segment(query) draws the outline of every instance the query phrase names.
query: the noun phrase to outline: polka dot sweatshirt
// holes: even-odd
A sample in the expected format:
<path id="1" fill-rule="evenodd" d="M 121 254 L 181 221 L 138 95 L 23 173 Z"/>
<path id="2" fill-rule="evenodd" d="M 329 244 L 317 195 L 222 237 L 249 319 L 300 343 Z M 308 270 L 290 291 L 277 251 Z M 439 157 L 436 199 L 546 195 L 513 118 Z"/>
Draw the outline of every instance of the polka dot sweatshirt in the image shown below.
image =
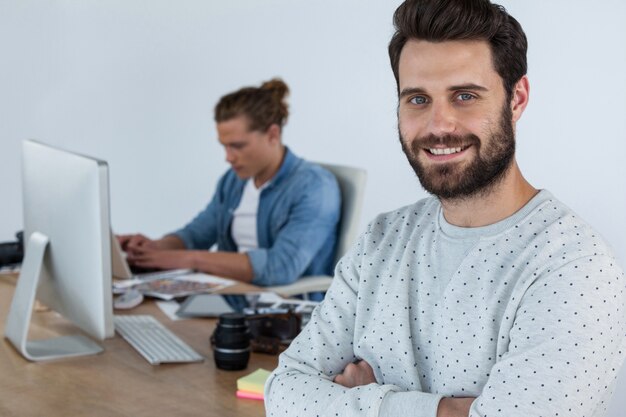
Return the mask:
<path id="1" fill-rule="evenodd" d="M 376 218 L 349 253 L 337 264 L 334 281 L 323 303 L 316 309 L 308 325 L 281 356 L 277 368 L 266 383 L 266 407 L 268 417 L 339 416 L 394 416 L 435 417 L 441 397 L 475 397 L 469 416 L 522 416 L 526 417 L 603 416 L 624 354 L 625 278 L 609 248 L 591 228 L 544 189 L 514 215 L 496 224 L 477 228 L 460 228 L 445 222 L 439 201 L 433 197 Z M 374 369 L 376 383 L 349 389 L 334 383 L 333 378 L 355 359 L 365 359 Z"/>

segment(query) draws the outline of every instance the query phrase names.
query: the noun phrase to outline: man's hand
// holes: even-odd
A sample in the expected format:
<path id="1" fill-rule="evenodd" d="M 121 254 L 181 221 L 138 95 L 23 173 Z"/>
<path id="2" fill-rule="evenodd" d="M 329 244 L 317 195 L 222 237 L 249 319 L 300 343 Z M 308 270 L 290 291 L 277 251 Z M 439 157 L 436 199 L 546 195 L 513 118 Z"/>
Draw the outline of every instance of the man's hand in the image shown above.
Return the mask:
<path id="1" fill-rule="evenodd" d="M 472 403 L 475 399 L 474 397 L 453 398 L 445 397 L 440 400 L 437 412 L 437 417 L 467 417 Z"/>
<path id="2" fill-rule="evenodd" d="M 147 249 L 155 250 L 186 249 L 184 242 L 177 235 L 167 235 L 159 239 L 153 240 L 141 234 L 129 234 L 127 235 L 117 235 L 116 237 L 122 248 L 127 254 L 139 253 L 143 250 L 149 250 Z"/>
<path id="3" fill-rule="evenodd" d="M 145 247 L 140 247 L 127 251 L 127 261 L 132 265 L 144 268 L 169 269 L 193 269 L 192 251 L 184 250 L 167 250 L 149 249 Z"/>
<path id="4" fill-rule="evenodd" d="M 377 383 L 371 366 L 365 360 L 361 360 L 356 363 L 351 363 L 347 365 L 343 372 L 335 377 L 334 382 L 348 388 L 352 388 L 358 386 L 367 385 L 371 383 Z"/>
<path id="5" fill-rule="evenodd" d="M 117 235 L 116 237 L 122 249 L 126 252 L 131 252 L 136 249 L 141 248 L 146 248 L 157 249 L 158 247 L 156 241 L 152 240 L 141 234 L 131 234 L 127 235 Z"/>

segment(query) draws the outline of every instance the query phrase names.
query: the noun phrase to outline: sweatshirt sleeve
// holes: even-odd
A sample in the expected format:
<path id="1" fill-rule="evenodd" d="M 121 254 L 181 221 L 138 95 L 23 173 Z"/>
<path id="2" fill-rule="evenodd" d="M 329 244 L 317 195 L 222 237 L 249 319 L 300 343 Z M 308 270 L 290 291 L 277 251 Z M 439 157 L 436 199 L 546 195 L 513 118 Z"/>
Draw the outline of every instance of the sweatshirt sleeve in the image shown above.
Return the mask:
<path id="1" fill-rule="evenodd" d="M 625 332 L 624 307 L 625 298 L 623 273 L 612 258 L 605 256 L 580 257 L 539 278 L 528 288 L 518 308 L 509 337 L 509 347 L 492 369 L 481 394 L 472 404 L 469 417 L 504 416 L 603 416 L 618 372 L 624 357 L 624 336 Z"/>
<path id="2" fill-rule="evenodd" d="M 268 417 L 297 416 L 305 417 L 310 416 L 379 416 L 381 412 L 381 405 L 386 396 L 395 393 L 399 394 L 396 399 L 386 406 L 389 411 L 402 409 L 406 399 L 406 394 L 411 394 L 410 403 L 414 417 L 435 417 L 440 396 L 418 392 L 408 393 L 394 385 L 382 385 L 375 383 L 349 389 L 333 382 L 334 377 L 342 372 L 346 365 L 355 360 L 354 351 L 354 330 L 361 257 L 363 244 L 363 237 L 337 265 L 333 282 L 324 300 L 313 313 L 310 321 L 300 334 L 280 357 L 278 366 L 267 381 L 265 389 L 266 412 Z"/>

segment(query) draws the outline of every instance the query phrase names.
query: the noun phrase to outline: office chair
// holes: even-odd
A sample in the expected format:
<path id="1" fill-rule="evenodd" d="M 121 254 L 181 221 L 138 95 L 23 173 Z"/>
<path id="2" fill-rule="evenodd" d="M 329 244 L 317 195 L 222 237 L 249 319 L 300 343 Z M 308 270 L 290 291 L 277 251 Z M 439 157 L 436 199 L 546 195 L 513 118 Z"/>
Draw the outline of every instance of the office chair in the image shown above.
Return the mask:
<path id="1" fill-rule="evenodd" d="M 336 177 L 340 190 L 342 199 L 341 214 L 338 233 L 338 239 L 335 257 L 335 265 L 353 244 L 358 235 L 360 218 L 367 174 L 363 169 L 345 166 L 319 163 L 319 165 L 331 172 Z M 290 296 L 315 292 L 325 292 L 329 287 L 332 281 L 332 276 L 309 276 L 300 278 L 291 284 L 281 286 L 267 287 L 267 290 L 286 296 Z"/>

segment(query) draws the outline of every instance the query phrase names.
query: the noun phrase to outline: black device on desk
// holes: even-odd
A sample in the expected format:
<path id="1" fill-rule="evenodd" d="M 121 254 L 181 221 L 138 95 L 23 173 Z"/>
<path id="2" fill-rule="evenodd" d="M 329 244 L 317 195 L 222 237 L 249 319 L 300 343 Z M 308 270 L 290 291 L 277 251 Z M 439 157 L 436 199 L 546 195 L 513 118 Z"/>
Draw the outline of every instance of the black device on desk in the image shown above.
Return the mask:
<path id="1" fill-rule="evenodd" d="M 293 340 L 302 329 L 302 314 L 295 312 L 293 307 L 288 307 L 286 302 L 276 307 L 276 302 L 268 303 L 258 302 L 259 295 L 255 294 L 238 295 L 228 294 L 197 294 L 187 298 L 182 304 L 177 313 L 180 317 L 219 317 L 220 321 L 231 316 L 235 316 L 245 321 L 246 332 L 250 338 L 252 351 L 265 353 L 276 354 Z M 220 336 L 217 331 L 211 337 L 212 345 L 216 344 L 216 336 Z"/>
<path id="2" fill-rule="evenodd" d="M 17 241 L 8 242 L 0 243 L 0 267 L 5 266 L 20 264 L 22 261 L 24 256 L 23 241 L 23 232 L 21 231 L 16 234 Z"/>

